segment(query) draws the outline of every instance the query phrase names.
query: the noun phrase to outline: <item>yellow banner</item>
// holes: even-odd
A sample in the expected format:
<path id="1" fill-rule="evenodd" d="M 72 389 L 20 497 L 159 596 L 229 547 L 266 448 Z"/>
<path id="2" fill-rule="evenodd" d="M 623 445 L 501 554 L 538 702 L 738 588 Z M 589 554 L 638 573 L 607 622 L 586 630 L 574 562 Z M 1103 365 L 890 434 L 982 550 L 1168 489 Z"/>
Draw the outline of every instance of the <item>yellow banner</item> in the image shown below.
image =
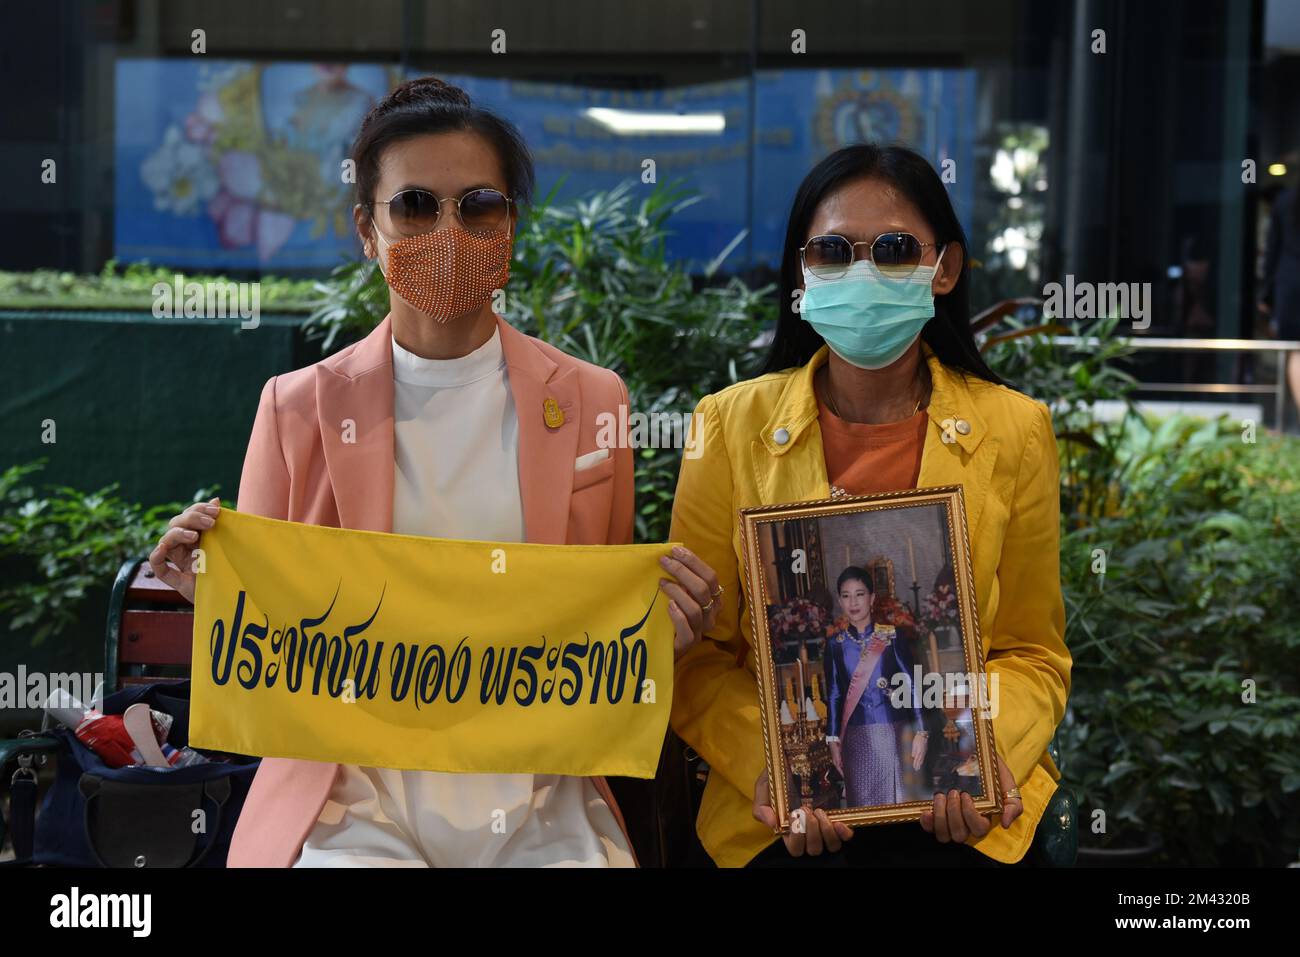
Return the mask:
<path id="1" fill-rule="evenodd" d="M 654 777 L 667 724 L 672 695 L 673 627 L 658 581 L 671 544 L 602 546 L 463 541 L 333 528 L 282 521 L 222 509 L 214 527 L 201 535 L 202 571 L 196 575 L 190 745 L 229 752 L 410 770 Z"/>

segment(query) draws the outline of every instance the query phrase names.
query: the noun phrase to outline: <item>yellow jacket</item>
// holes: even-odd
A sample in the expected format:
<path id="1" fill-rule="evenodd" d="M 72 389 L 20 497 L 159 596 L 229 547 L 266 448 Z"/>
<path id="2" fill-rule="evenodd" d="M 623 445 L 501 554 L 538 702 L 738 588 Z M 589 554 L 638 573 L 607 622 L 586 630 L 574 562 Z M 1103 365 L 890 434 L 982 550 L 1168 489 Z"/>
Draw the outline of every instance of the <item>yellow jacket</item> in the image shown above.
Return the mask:
<path id="1" fill-rule="evenodd" d="M 999 676 L 994 741 L 1021 789 L 1025 812 L 1006 830 L 998 823 L 973 846 L 996 861 L 1015 862 L 1024 857 L 1060 774 L 1045 751 L 1063 714 L 1069 688 L 1071 659 L 1063 640 L 1065 619 L 1059 576 L 1059 461 L 1048 407 L 1024 395 L 943 365 L 923 341 L 921 345 L 933 382 L 918 487 L 963 484 L 986 670 Z M 674 505 L 670 540 L 682 542 L 715 569 L 724 590 L 717 624 L 676 664 L 672 727 L 712 767 L 696 824 L 702 844 L 719 866 L 743 866 L 776 838 L 772 831 L 751 817 L 755 782 L 765 767 L 750 616 L 742 597 L 742 555 L 736 511 L 744 507 L 828 498 L 829 491 L 812 374 L 827 359 L 825 345 L 805 366 L 757 377 L 703 398 L 697 408 L 697 458 L 683 457 Z M 782 445 L 773 436 L 781 427 L 790 434 Z"/>

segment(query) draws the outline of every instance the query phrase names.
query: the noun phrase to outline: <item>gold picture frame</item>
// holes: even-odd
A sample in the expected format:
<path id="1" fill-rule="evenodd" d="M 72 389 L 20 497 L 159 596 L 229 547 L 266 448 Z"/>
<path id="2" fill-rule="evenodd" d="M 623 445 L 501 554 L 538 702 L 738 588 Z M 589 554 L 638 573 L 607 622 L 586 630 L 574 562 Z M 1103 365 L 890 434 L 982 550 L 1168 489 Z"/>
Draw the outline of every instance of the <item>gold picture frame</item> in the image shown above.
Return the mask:
<path id="1" fill-rule="evenodd" d="M 997 705 L 997 684 L 986 676 L 962 486 L 956 485 L 740 509 L 739 513 L 747 601 L 754 635 L 764 747 L 772 801 L 782 833 L 791 831 L 794 808 L 823 808 L 831 819 L 855 826 L 918 820 L 938 791 L 967 790 L 981 815 L 1002 811 L 1002 795 L 995 769 L 992 718 Z"/>

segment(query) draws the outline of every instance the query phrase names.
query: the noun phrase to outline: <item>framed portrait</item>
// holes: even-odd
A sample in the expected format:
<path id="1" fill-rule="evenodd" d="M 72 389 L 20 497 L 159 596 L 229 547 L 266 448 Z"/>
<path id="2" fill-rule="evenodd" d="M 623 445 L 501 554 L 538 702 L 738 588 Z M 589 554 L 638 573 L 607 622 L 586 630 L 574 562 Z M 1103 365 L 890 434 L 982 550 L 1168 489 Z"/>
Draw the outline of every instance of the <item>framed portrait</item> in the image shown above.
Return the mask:
<path id="1" fill-rule="evenodd" d="M 1002 798 L 995 771 L 992 720 L 998 689 L 987 687 L 962 487 L 946 486 L 867 496 L 853 496 L 740 510 L 747 597 L 755 639 L 763 734 L 773 803 L 783 832 L 788 832 L 796 808 L 824 809 L 830 818 L 852 826 L 918 820 L 937 791 L 966 790 L 982 815 L 1001 810 Z"/>

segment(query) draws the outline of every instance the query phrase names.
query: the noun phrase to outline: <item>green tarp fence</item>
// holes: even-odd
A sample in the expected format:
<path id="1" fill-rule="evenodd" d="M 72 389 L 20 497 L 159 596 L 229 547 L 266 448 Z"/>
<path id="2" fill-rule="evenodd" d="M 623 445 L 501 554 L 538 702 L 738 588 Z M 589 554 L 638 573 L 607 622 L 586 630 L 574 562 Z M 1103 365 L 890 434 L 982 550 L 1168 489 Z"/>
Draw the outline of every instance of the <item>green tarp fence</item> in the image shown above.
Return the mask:
<path id="1" fill-rule="evenodd" d="M 190 498 L 198 489 L 216 485 L 222 498 L 233 502 L 260 391 L 268 378 L 320 359 L 316 346 L 305 344 L 298 331 L 302 315 L 262 315 L 256 328 L 241 330 L 239 319 L 157 319 L 148 312 L 72 312 L 0 310 L 0 468 L 46 458 L 45 468 L 31 477 L 36 484 L 69 485 L 88 492 L 118 482 L 122 498 L 147 505 Z M 103 583 L 103 592 L 88 597 L 81 623 L 33 649 L 25 634 L 9 630 L 9 621 L 0 619 L 0 670 L 14 675 L 20 662 L 31 672 L 97 672 L 103 669 L 103 636 L 110 580 Z M 32 713 L 0 711 L 0 731 L 30 725 Z M 55 442 L 41 440 L 52 422 Z"/>

